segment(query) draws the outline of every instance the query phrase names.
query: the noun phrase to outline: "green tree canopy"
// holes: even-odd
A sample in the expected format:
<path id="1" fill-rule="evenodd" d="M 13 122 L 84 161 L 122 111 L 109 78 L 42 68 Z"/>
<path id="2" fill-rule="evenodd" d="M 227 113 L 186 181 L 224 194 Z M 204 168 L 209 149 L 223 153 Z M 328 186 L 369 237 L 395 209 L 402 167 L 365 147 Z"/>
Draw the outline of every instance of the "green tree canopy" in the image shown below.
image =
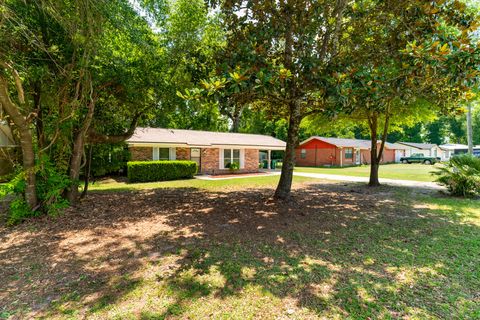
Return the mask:
<path id="1" fill-rule="evenodd" d="M 101 1 L 84 0 L 74 1 L 37 1 L 7 0 L 0 3 L 0 103 L 14 129 L 19 133 L 27 182 L 26 200 L 30 209 L 41 209 L 53 199 L 38 199 L 36 192 L 42 188 L 35 178 L 49 179 L 48 175 L 42 174 L 44 158 L 53 163 L 56 174 L 68 177 L 67 190 L 58 190 L 57 196 L 65 191 L 71 203 L 77 200 L 80 173 L 87 159 L 85 145 L 121 142 L 130 136 L 138 123 L 149 124 L 167 123 L 182 126 L 203 126 L 207 128 L 219 128 L 219 112 L 198 110 L 195 105 L 188 105 L 176 95 L 177 90 L 191 86 L 207 74 L 214 50 L 221 45 L 222 36 L 215 17 L 211 17 L 202 1 L 155 2 L 155 11 L 133 5 L 129 0 Z"/>

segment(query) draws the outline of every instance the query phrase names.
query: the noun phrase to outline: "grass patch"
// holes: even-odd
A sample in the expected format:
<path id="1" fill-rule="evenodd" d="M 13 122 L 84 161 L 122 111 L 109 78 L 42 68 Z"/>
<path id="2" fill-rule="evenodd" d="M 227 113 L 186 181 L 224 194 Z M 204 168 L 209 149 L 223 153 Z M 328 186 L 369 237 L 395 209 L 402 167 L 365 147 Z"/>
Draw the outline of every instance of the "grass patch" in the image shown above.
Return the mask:
<path id="1" fill-rule="evenodd" d="M 436 167 L 442 164 L 431 165 L 415 164 L 388 164 L 380 166 L 379 173 L 379 178 L 394 179 L 428 182 L 432 182 L 435 178 L 431 173 Z M 319 167 L 296 167 L 294 171 L 303 172 L 316 173 L 340 175 L 363 177 L 369 177 L 370 171 L 370 166 L 366 165 L 361 165 L 361 166 L 337 168 Z"/>

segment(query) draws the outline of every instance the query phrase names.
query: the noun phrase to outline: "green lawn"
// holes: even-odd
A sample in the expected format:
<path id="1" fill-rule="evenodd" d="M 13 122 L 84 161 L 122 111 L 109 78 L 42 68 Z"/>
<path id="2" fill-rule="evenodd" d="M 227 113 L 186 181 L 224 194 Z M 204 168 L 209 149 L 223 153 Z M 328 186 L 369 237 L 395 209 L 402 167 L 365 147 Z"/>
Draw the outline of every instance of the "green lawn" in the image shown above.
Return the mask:
<path id="1" fill-rule="evenodd" d="M 113 187 L 130 191 L 93 193 L 78 206 L 58 218 L 35 221 L 12 228 L 0 229 L 2 259 L 0 269 L 7 272 L 0 283 L 0 319 L 12 316 L 20 318 L 40 317 L 50 319 L 480 319 L 480 201 L 447 197 L 439 194 L 421 195 L 409 189 L 384 187 L 371 189 L 360 184 L 302 182 L 296 178 L 293 202 L 278 203 L 270 199 L 278 176 L 232 180 L 204 181 L 197 180 L 144 184 L 145 190 L 131 190 L 141 188 L 141 184 L 96 184 L 97 191 Z"/>
<path id="2" fill-rule="evenodd" d="M 389 164 L 385 165 L 381 165 L 379 171 L 380 178 L 397 179 L 406 180 L 423 181 L 427 182 L 434 181 L 435 177 L 431 175 L 431 172 L 436 170 L 434 169 L 442 164 L 433 165 L 413 164 Z M 320 167 L 322 168 L 314 167 L 296 167 L 294 171 L 303 172 L 307 172 L 329 174 L 363 177 L 368 177 L 370 172 L 370 166 L 362 165 L 363 166 L 351 167 L 337 168 Z"/>

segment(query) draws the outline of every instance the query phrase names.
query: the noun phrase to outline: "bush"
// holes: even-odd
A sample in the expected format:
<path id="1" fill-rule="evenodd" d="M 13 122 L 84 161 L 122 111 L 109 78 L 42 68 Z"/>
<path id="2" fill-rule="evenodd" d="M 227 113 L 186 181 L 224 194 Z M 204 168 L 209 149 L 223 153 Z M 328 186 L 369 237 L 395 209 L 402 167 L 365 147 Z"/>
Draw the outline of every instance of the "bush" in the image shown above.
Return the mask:
<path id="1" fill-rule="evenodd" d="M 12 195 L 12 200 L 10 203 L 7 225 L 13 225 L 19 223 L 30 217 L 38 216 L 42 214 L 57 215 L 65 208 L 69 205 L 68 201 L 62 197 L 64 190 L 70 185 L 70 181 L 66 175 L 57 171 L 52 162 L 45 155 L 38 160 L 35 167 L 36 175 L 36 189 L 39 205 L 34 211 L 29 208 L 24 198 L 24 193 L 26 185 L 24 171 L 19 167 L 16 173 L 12 180 L 7 183 L 0 185 L 0 198 Z"/>
<path id="2" fill-rule="evenodd" d="M 238 171 L 240 168 L 240 167 L 238 163 L 228 163 L 226 167 L 227 168 L 232 172 Z"/>
<path id="3" fill-rule="evenodd" d="M 446 186 L 448 190 L 452 195 L 465 197 L 468 196 L 474 196 L 480 194 L 480 159 L 468 154 L 452 157 L 450 161 L 446 163 L 444 167 L 439 168 L 439 170 L 433 173 L 439 177 L 435 180 L 439 183 Z"/>
<path id="4" fill-rule="evenodd" d="M 161 181 L 182 179 L 191 178 L 197 173 L 197 163 L 193 161 L 176 160 L 172 161 L 161 160 L 159 161 L 133 161 L 127 163 L 127 173 L 129 182 L 146 182 Z"/>

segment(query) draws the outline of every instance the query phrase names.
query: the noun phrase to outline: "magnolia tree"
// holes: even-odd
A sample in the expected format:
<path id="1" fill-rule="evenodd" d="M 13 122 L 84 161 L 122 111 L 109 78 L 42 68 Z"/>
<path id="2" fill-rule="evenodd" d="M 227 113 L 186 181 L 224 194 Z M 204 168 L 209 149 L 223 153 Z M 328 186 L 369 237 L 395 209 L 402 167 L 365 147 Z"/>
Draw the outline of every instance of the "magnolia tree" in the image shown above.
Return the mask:
<path id="1" fill-rule="evenodd" d="M 327 1 L 307 1 L 289 0 L 271 1 L 235 0 L 214 2 L 213 6 L 220 12 L 225 30 L 227 44 L 222 53 L 218 55 L 216 75 L 203 83 L 203 87 L 184 95 L 188 99 L 198 96 L 221 96 L 216 101 L 220 101 L 233 97 L 232 101 L 252 102 L 264 109 L 264 111 L 287 119 L 288 123 L 287 146 L 283 162 L 281 178 L 275 194 L 275 198 L 284 199 L 288 197 L 291 187 L 300 122 L 307 115 L 317 112 L 326 112 L 330 109 L 340 109 L 341 105 L 333 104 L 329 96 L 334 93 L 331 68 L 338 56 L 342 54 L 342 44 L 348 24 L 346 13 L 350 10 L 346 0 Z"/>
<path id="2" fill-rule="evenodd" d="M 477 48 L 468 36 L 475 28 L 476 17 L 459 1 L 446 1 L 431 3 L 415 0 L 399 1 L 367 1 L 357 2 L 335 1 L 229 1 L 217 3 L 223 18 L 227 36 L 227 47 L 219 59 L 216 75 L 191 95 L 200 95 L 228 97 L 245 93 L 251 101 L 260 101 L 267 112 L 288 119 L 287 144 L 281 176 L 275 196 L 282 199 L 289 197 L 301 119 L 311 115 L 330 116 L 341 113 L 360 115 L 368 124 L 372 139 L 372 165 L 370 185 L 378 185 L 378 164 L 381 158 L 392 115 L 399 117 L 420 106 L 443 105 L 444 110 L 448 109 L 444 102 L 456 100 L 462 97 L 469 87 L 471 78 L 476 76 L 472 69 L 476 62 Z M 382 144 L 376 148 L 379 136 Z"/>
<path id="3" fill-rule="evenodd" d="M 345 64 L 345 72 L 338 75 L 341 91 L 346 92 L 346 96 L 356 115 L 364 119 L 368 125 L 371 138 L 371 166 L 369 186 L 379 186 L 378 171 L 391 121 L 408 121 L 413 115 L 421 113 L 423 109 L 445 113 L 458 113 L 458 100 L 472 98 L 471 88 L 475 85 L 479 60 L 479 48 L 472 35 L 477 29 L 478 16 L 459 1 L 420 4 L 415 1 L 406 1 L 394 6 L 387 2 L 379 2 L 373 7 L 366 2 L 355 6 L 355 21 L 359 25 L 353 30 L 361 30 L 360 34 L 353 31 L 351 39 L 363 39 L 364 46 L 358 47 L 352 46 L 354 55 Z"/>

